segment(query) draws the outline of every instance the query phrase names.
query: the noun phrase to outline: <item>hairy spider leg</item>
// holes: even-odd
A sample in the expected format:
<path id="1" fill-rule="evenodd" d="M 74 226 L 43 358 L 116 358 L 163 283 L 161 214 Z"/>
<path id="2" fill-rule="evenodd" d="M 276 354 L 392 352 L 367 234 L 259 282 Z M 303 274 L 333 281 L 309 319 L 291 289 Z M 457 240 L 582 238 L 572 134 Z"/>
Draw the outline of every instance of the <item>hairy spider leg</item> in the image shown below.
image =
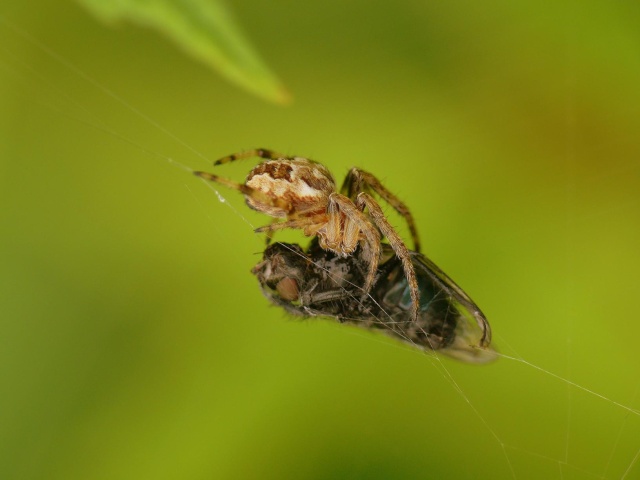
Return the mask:
<path id="1" fill-rule="evenodd" d="M 309 229 L 308 227 L 313 227 L 318 224 L 325 224 L 327 215 L 324 213 L 318 215 L 309 217 L 303 217 L 276 223 L 272 223 L 255 229 L 255 233 L 266 233 L 271 236 L 274 231 L 285 229 L 303 229 L 303 233 L 307 236 L 314 236 L 318 228 L 313 228 Z"/>
<path id="2" fill-rule="evenodd" d="M 272 241 L 275 228 L 267 228 L 269 229 L 262 230 L 260 230 L 265 232 L 265 241 L 267 248 L 271 243 Z M 273 225 L 278 223 L 278 217 L 273 217 L 269 226 Z M 255 232 L 259 232 L 257 231 L 264 228 L 265 227 L 259 227 L 261 228 L 255 230 Z"/>
<path id="3" fill-rule="evenodd" d="M 418 321 L 420 309 L 419 297 L 420 297 L 417 279 L 415 271 L 410 254 L 406 246 L 386 218 L 381 208 L 374 198 L 369 194 L 365 192 L 358 193 L 356 201 L 359 207 L 367 208 L 370 216 L 382 233 L 388 240 L 395 253 L 402 263 L 405 276 L 409 285 L 412 302 L 412 317 L 414 321 Z"/>
<path id="4" fill-rule="evenodd" d="M 340 191 L 354 201 L 356 201 L 356 196 L 361 192 L 366 192 L 371 190 L 377 194 L 390 205 L 404 218 L 408 225 L 414 246 L 414 251 L 420 252 L 420 243 L 417 228 L 413 217 L 405 203 L 401 201 L 398 197 L 388 190 L 373 174 L 354 167 L 348 172 Z"/>
<path id="5" fill-rule="evenodd" d="M 364 290 L 367 294 L 371 289 L 376 275 L 381 252 L 380 235 L 378 230 L 355 204 L 350 199 L 343 195 L 336 193 L 332 193 L 329 197 L 329 203 L 327 211 L 329 216 L 328 227 L 326 231 L 327 240 L 334 241 L 340 237 L 340 214 L 344 214 L 345 218 L 344 232 L 350 232 L 355 231 L 356 235 L 356 243 L 353 247 L 354 251 L 360 236 L 360 232 L 362 233 L 365 247 L 364 251 L 366 260 L 369 264 L 369 270 L 365 281 Z M 338 218 L 337 227 L 331 222 L 333 218 Z M 342 239 L 343 246 L 351 246 L 351 239 L 347 239 L 349 243 L 345 245 Z"/>
<path id="6" fill-rule="evenodd" d="M 259 157 L 259 158 L 276 160 L 281 159 L 293 159 L 294 157 L 283 154 L 266 149 L 262 148 L 258 148 L 232 154 L 219 159 L 214 162 L 214 166 L 220 165 L 238 160 Z"/>

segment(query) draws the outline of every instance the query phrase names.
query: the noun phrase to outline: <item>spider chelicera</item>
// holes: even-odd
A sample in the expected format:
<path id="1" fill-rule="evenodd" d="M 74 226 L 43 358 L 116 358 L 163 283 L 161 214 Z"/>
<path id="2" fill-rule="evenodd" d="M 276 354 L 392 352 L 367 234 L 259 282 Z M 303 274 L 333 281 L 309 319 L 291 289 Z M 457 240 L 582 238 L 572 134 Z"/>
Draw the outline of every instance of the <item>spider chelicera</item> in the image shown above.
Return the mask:
<path id="1" fill-rule="evenodd" d="M 363 251 L 363 256 L 368 264 L 368 271 L 363 288 L 364 292 L 368 294 L 374 282 L 381 254 L 381 235 L 385 237 L 401 262 L 409 287 L 412 303 L 411 314 L 415 321 L 419 316 L 419 290 L 415 271 L 408 248 L 386 218 L 380 206 L 371 193 L 375 193 L 390 205 L 407 221 L 416 252 L 420 247 L 415 223 L 409 209 L 372 174 L 357 168 L 352 168 L 347 175 L 339 193 L 332 175 L 324 165 L 306 158 L 286 155 L 265 149 L 254 149 L 221 158 L 215 162 L 215 166 L 242 159 L 257 157 L 264 159 L 250 171 L 244 183 L 240 183 L 205 172 L 193 172 L 199 177 L 232 188 L 244 194 L 249 207 L 283 221 L 258 228 L 255 232 L 267 232 L 267 243 L 274 231 L 284 229 L 301 229 L 306 236 L 317 236 L 321 248 L 343 257 L 351 256 L 361 244 Z"/>

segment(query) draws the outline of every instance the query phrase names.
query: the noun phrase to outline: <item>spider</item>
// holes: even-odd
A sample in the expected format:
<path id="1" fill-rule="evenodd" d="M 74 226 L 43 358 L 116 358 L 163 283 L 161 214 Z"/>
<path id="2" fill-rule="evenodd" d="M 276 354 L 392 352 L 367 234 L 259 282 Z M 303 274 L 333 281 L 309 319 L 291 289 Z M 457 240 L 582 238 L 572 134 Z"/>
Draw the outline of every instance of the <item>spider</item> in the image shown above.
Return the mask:
<path id="1" fill-rule="evenodd" d="M 381 184 L 375 176 L 358 168 L 352 168 L 347 175 L 339 193 L 332 175 L 326 167 L 319 163 L 303 157 L 289 156 L 266 149 L 254 149 L 221 158 L 215 162 L 215 166 L 243 159 L 258 157 L 264 159 L 250 171 L 244 183 L 238 183 L 207 172 L 195 171 L 195 175 L 238 191 L 245 195 L 246 202 L 250 208 L 274 217 L 274 222 L 255 230 L 267 233 L 267 244 L 275 231 L 283 229 L 301 229 L 306 236 L 318 236 L 320 248 L 348 258 L 361 244 L 364 258 L 368 263 L 368 271 L 363 288 L 365 295 L 369 293 L 374 282 L 381 254 L 381 235 L 387 238 L 393 250 L 402 263 L 404 274 L 408 282 L 412 301 L 412 319 L 419 318 L 419 290 L 415 270 L 407 247 L 386 218 L 380 206 L 370 192 L 374 192 L 389 204 L 407 221 L 416 252 L 420 246 L 415 222 L 407 206 Z M 286 219 L 277 224 L 276 219 Z"/>

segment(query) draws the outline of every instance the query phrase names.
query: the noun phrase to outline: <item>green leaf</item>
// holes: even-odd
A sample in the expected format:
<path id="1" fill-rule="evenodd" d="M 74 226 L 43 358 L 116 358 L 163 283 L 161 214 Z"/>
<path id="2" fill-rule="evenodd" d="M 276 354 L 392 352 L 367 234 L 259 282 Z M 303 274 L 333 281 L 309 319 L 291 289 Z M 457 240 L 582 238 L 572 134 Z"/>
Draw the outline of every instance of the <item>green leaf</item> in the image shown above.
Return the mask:
<path id="1" fill-rule="evenodd" d="M 234 21 L 229 10 L 222 0 L 78 0 L 97 16 L 108 22 L 128 21 L 158 30 L 171 38 L 192 56 L 212 67 L 232 82 L 267 100 L 277 103 L 284 104 L 290 102 L 290 95 L 278 79 L 268 68 L 244 36 Z"/>

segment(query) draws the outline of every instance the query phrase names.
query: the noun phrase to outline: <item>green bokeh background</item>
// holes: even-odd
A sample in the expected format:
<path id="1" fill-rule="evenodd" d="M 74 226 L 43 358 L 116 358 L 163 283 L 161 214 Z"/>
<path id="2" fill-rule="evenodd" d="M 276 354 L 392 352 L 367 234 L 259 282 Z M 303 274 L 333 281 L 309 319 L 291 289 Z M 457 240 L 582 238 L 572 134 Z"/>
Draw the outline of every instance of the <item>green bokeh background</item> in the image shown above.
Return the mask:
<path id="1" fill-rule="evenodd" d="M 0 30 L 0 479 L 319 479 L 508 478 L 527 479 L 639 478 L 640 416 L 622 407 L 640 408 L 639 318 L 637 314 L 640 224 L 640 3 L 597 1 L 419 1 L 229 2 L 241 26 L 296 97 L 292 107 L 274 107 L 225 82 L 157 33 L 127 25 L 111 29 L 73 3 L 3 0 L 0 15 L 210 160 L 246 148 L 263 146 L 322 160 L 340 179 L 353 164 L 374 172 L 413 209 L 427 254 L 470 293 L 489 317 L 500 352 L 526 359 L 532 366 L 504 358 L 489 366 L 469 366 L 443 358 L 441 364 L 383 337 L 322 321 L 297 322 L 267 304 L 249 270 L 259 260 L 264 241 L 251 231 L 268 220 L 246 208 L 238 194 L 222 191 L 229 205 L 219 202 L 214 190 L 145 148 L 198 170 L 210 164 L 4 24 Z M 242 180 L 250 162 L 226 167 L 226 175 Z M 554 373 L 609 399 L 601 399 L 544 372 Z M 300 234 L 288 233 L 277 238 L 302 242 Z"/>

